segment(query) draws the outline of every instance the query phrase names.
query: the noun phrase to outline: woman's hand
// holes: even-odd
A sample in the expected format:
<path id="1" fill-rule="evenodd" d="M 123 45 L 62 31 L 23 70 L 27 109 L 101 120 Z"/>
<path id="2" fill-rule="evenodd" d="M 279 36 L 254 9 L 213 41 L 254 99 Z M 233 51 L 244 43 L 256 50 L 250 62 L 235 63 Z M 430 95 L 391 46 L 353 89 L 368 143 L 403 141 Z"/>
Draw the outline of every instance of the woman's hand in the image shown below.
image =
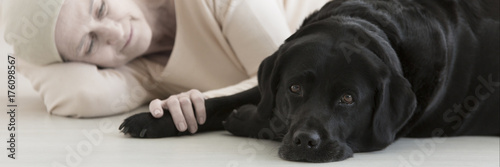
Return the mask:
<path id="1" fill-rule="evenodd" d="M 189 129 L 189 132 L 194 133 L 198 130 L 198 124 L 203 125 L 206 120 L 206 113 L 204 101 L 205 99 L 204 95 L 198 90 L 192 89 L 190 91 L 171 96 L 165 100 L 156 99 L 152 101 L 149 106 L 149 110 L 155 118 L 159 118 L 163 116 L 163 109 L 167 109 L 169 110 L 177 129 L 181 132 L 183 132 Z M 192 110 L 194 105 L 194 111 Z"/>

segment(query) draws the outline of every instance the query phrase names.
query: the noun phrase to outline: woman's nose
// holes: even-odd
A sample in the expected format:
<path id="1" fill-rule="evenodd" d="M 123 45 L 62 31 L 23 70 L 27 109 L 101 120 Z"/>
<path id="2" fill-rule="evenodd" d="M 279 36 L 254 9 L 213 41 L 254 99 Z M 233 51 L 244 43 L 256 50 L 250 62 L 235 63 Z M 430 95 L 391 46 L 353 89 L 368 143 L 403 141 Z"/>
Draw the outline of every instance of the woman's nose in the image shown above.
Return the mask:
<path id="1" fill-rule="evenodd" d="M 124 35 L 124 31 L 122 25 L 117 22 L 113 20 L 107 19 L 103 19 L 105 20 L 101 20 L 97 27 L 95 32 L 97 33 L 98 37 L 105 41 L 106 43 L 110 45 L 114 45 L 118 43 Z"/>

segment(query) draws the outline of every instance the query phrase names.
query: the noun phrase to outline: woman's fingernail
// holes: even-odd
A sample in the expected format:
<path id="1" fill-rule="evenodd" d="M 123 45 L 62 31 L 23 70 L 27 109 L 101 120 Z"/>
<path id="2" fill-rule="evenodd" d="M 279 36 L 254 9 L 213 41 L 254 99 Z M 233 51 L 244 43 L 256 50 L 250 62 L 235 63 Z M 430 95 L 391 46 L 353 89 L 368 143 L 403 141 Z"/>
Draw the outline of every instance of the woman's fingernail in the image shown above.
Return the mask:
<path id="1" fill-rule="evenodd" d="M 198 127 L 192 127 L 194 128 L 190 129 L 190 133 L 194 134 L 195 132 L 196 134 L 197 128 Z"/>
<path id="2" fill-rule="evenodd" d="M 179 124 L 180 131 L 182 131 L 182 132 L 186 130 L 187 126 L 184 122 L 180 123 Z"/>
<path id="3" fill-rule="evenodd" d="M 155 110 L 154 113 L 155 116 L 159 116 L 161 111 L 159 110 Z"/>
<path id="4" fill-rule="evenodd" d="M 199 117 L 198 120 L 199 124 L 204 124 L 205 122 L 205 118 L 203 117 Z"/>

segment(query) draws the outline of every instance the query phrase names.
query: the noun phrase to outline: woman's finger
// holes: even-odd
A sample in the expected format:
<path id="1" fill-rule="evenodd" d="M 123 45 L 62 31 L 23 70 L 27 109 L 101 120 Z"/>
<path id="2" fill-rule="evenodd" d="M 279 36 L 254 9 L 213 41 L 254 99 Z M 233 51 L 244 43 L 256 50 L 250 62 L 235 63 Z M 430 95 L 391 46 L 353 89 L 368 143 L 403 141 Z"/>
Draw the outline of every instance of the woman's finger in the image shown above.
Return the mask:
<path id="1" fill-rule="evenodd" d="M 153 100 L 152 100 L 149 105 L 149 110 L 153 116 L 153 117 L 157 118 L 161 118 L 162 117 L 164 113 L 163 112 L 163 102 L 161 100 L 157 99 Z"/>
<path id="2" fill-rule="evenodd" d="M 195 133 L 197 131 L 198 127 L 196 119 L 194 113 L 192 105 L 190 98 L 188 94 L 183 94 L 179 96 L 179 100 L 182 111 L 183 114 L 188 126 L 188 128 L 191 133 Z"/>
<path id="3" fill-rule="evenodd" d="M 196 90 L 191 90 L 190 93 L 190 97 L 192 102 L 195 109 L 196 115 L 197 120 L 200 125 L 202 125 L 205 123 L 206 119 L 206 114 L 205 101 L 204 103 L 205 98 L 203 94 L 200 91 Z"/>
<path id="4" fill-rule="evenodd" d="M 184 115 L 182 111 L 178 97 L 174 95 L 175 96 L 170 96 L 166 101 L 166 107 L 168 108 L 173 120 L 175 124 L 177 129 L 181 132 L 183 132 L 187 130 L 187 126 L 186 121 L 184 117 Z"/>

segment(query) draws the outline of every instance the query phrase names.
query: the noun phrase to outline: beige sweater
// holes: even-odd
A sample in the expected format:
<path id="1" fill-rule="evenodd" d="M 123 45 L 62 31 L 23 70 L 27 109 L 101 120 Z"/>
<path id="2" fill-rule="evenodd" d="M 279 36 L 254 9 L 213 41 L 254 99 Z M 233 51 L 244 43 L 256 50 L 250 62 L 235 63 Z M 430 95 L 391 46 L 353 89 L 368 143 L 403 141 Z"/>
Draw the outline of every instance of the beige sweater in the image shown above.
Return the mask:
<path id="1" fill-rule="evenodd" d="M 147 103 L 154 98 L 163 98 L 192 89 L 197 89 L 203 92 L 208 97 L 214 97 L 233 94 L 257 85 L 256 75 L 260 62 L 275 51 L 292 32 L 296 30 L 306 16 L 319 8 L 328 0 L 180 0 L 176 2 L 177 32 L 174 48 L 167 65 L 163 66 L 144 58 L 140 58 L 123 67 L 114 69 L 99 69 L 93 65 L 74 63 L 55 64 L 43 67 L 34 66 L 24 62 L 20 62 L 20 72 L 29 79 L 35 89 L 42 97 L 48 112 L 56 115 L 78 117 L 96 117 L 124 113 Z"/>

